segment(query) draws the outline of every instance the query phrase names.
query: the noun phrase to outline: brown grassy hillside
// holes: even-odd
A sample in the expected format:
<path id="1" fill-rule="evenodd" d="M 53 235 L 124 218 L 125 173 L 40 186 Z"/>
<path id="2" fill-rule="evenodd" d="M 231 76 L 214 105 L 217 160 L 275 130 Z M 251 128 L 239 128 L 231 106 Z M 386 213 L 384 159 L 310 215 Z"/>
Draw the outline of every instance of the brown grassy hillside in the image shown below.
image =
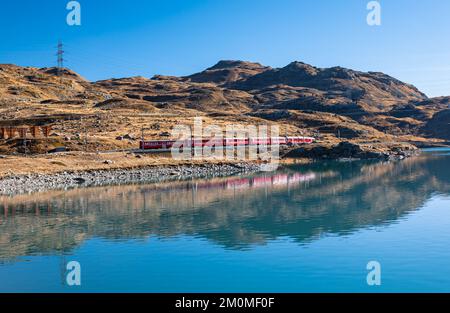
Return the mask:
<path id="1" fill-rule="evenodd" d="M 152 78 L 136 77 L 89 82 L 76 73 L 65 68 L 59 76 L 55 68 L 36 68 L 11 65 L 0 65 L 0 126 L 42 125 L 51 124 L 53 128 L 49 139 L 30 139 L 25 150 L 20 140 L 0 139 L 0 154 L 24 153 L 44 153 L 56 147 L 64 146 L 70 150 L 91 152 L 109 150 L 136 148 L 143 129 L 146 139 L 164 139 L 170 137 L 170 131 L 174 125 L 193 123 L 193 117 L 202 117 L 205 125 L 214 124 L 221 126 L 232 124 L 278 124 L 281 128 L 281 135 L 315 135 L 323 145 L 335 144 L 344 140 L 356 143 L 410 142 L 422 145 L 441 144 L 449 140 L 448 115 L 449 98 L 430 99 L 414 87 L 381 73 L 365 73 L 337 67 L 322 69 L 299 62 L 294 62 L 282 68 L 275 69 L 255 63 L 239 61 L 222 61 L 203 72 L 184 77 L 156 76 Z"/>

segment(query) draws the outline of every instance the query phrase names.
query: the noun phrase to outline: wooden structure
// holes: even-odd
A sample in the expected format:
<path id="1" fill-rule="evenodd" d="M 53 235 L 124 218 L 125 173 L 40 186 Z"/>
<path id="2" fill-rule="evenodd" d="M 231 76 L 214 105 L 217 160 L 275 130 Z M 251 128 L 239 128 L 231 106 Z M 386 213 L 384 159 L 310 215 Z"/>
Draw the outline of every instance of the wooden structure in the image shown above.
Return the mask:
<path id="1" fill-rule="evenodd" d="M 45 126 L 18 126 L 20 127 L 12 126 L 4 126 L 0 127 L 0 139 L 12 139 L 16 138 L 23 139 L 27 138 L 27 135 L 30 134 L 32 138 L 38 138 L 42 136 L 46 138 L 49 137 L 52 127 L 52 126 L 47 125 Z"/>

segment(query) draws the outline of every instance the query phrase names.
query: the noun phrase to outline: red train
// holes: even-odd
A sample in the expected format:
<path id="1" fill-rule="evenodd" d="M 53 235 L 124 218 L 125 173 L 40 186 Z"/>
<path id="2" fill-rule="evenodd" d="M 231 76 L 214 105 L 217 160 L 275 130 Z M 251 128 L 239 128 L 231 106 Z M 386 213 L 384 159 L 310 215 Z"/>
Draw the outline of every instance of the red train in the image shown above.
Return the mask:
<path id="1" fill-rule="evenodd" d="M 188 146 L 197 147 L 197 148 L 209 146 L 224 147 L 240 146 L 261 145 L 283 145 L 306 144 L 314 143 L 315 138 L 309 137 L 273 137 L 271 138 L 236 138 L 214 139 L 202 139 L 186 140 L 184 146 Z M 173 140 L 159 140 L 155 141 L 140 141 L 140 150 L 158 150 L 171 149 L 177 141 Z"/>

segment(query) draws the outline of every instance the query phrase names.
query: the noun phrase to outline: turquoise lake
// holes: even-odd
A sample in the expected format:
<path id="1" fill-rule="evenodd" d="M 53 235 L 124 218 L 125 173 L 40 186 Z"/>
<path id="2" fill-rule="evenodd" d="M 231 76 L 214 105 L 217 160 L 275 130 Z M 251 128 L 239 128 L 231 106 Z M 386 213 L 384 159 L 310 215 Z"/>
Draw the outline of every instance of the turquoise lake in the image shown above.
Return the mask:
<path id="1" fill-rule="evenodd" d="M 430 149 L 418 156 L 399 162 L 325 162 L 287 167 L 273 173 L 263 173 L 247 176 L 176 181 L 147 185 L 112 186 L 49 192 L 11 197 L 0 197 L 0 292 L 450 292 L 450 149 Z M 81 286 L 69 287 L 66 283 L 66 264 L 71 261 L 79 262 L 81 269 Z M 381 264 L 381 286 L 369 286 L 366 281 L 367 263 L 375 260 Z"/>

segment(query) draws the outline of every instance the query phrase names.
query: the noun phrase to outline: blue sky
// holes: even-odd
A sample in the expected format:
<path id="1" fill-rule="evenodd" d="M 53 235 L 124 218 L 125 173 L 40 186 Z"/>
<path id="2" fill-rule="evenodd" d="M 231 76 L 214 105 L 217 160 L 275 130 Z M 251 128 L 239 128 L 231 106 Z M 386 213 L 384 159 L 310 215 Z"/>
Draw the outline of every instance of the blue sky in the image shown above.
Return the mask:
<path id="1" fill-rule="evenodd" d="M 418 1 L 414 0 L 380 0 L 382 11 L 382 26 L 369 27 L 366 22 L 368 0 L 126 0 L 79 0 L 82 10 L 82 26 L 70 26 L 66 25 L 66 0 L 18 0 L 14 1 L 2 1 L 0 5 L 0 63 L 13 63 L 26 66 L 53 66 L 56 62 L 55 52 L 58 39 L 62 39 L 65 45 L 67 66 L 90 80 L 140 75 L 150 77 L 155 74 L 174 75 L 187 75 L 204 69 L 223 59 L 239 59 L 258 62 L 275 67 L 282 67 L 295 60 L 303 61 L 321 67 L 326 67 L 338 65 L 364 71 L 383 71 L 399 79 L 415 85 L 430 96 L 450 95 L 450 0 Z"/>

